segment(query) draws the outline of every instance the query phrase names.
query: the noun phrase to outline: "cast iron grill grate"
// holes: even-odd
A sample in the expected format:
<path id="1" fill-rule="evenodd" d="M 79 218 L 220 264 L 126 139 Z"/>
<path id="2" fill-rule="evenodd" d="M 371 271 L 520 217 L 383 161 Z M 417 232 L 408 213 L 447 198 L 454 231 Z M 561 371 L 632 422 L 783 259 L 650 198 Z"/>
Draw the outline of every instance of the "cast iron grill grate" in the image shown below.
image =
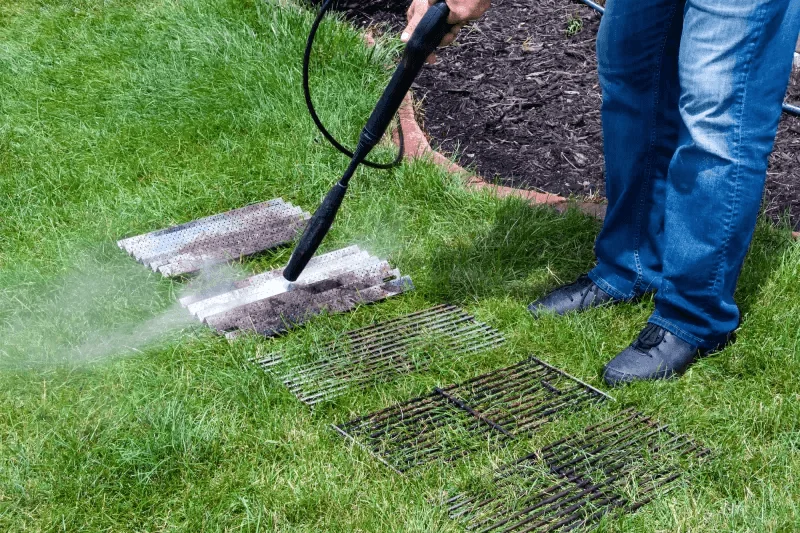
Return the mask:
<path id="1" fill-rule="evenodd" d="M 493 446 L 502 445 L 505 440 L 536 429 L 564 412 L 578 409 L 587 404 L 597 403 L 607 398 L 604 393 L 533 357 L 532 357 L 515 365 L 479 376 L 462 384 L 435 389 L 431 394 L 405 402 L 334 427 L 342 434 L 363 446 L 385 464 L 400 472 L 433 461 L 452 461 L 488 443 Z"/>
<path id="2" fill-rule="evenodd" d="M 398 375 L 426 368 L 440 347 L 455 355 L 489 349 L 504 343 L 504 338 L 499 332 L 455 306 L 440 305 L 435 307 L 345 333 L 342 340 L 329 343 L 322 351 L 318 360 L 301 364 L 281 354 L 272 354 L 256 362 L 262 367 L 277 376 L 299 400 L 310 406 L 336 397 L 354 389 L 364 388 L 378 380 L 389 380 Z"/>
<path id="3" fill-rule="evenodd" d="M 457 494 L 447 501 L 451 518 L 461 520 L 469 531 L 525 532 L 568 531 L 594 524 L 605 515 L 614 511 L 632 513 L 661 493 L 673 487 L 677 479 L 694 464 L 708 456 L 710 452 L 686 436 L 673 433 L 664 425 L 629 408 L 605 421 L 553 443 L 498 470 L 490 487 L 481 490 Z"/>
<path id="4" fill-rule="evenodd" d="M 310 214 L 280 198 L 199 219 L 183 224 L 118 241 L 118 246 L 130 254 L 138 261 L 168 277 L 190 274 L 210 266 L 235 260 L 285 244 L 293 240 L 305 226 Z"/>

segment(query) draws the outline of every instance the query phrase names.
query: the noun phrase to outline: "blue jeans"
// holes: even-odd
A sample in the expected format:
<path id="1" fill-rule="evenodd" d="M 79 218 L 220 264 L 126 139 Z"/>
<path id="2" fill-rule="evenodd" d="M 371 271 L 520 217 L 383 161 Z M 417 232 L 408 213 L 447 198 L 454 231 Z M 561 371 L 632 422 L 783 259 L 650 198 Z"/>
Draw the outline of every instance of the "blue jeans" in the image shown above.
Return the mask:
<path id="1" fill-rule="evenodd" d="M 607 0 L 597 43 L 600 82 L 603 94 L 602 120 L 605 146 L 608 213 L 596 244 L 597 266 L 590 273 L 591 280 L 614 297 L 627 299 L 656 290 L 655 311 L 649 320 L 699 348 L 713 348 L 738 326 L 740 316 L 733 294 L 754 231 L 762 197 L 769 154 L 772 150 L 800 26 L 800 0 Z"/>

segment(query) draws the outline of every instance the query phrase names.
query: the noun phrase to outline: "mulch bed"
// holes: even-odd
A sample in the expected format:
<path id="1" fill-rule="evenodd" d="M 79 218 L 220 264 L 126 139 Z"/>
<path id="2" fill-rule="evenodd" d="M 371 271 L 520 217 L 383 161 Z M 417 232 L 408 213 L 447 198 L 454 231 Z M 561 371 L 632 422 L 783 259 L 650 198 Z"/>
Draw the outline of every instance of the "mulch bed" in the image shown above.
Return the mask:
<path id="1" fill-rule="evenodd" d="M 418 119 L 436 147 L 454 155 L 461 165 L 475 170 L 486 180 L 508 186 L 582 198 L 601 198 L 604 188 L 602 142 L 600 119 L 601 96 L 598 84 L 594 43 L 601 16 L 575 0 L 496 0 L 482 20 L 463 30 L 456 45 L 440 51 L 438 63 L 425 69 L 414 86 L 415 97 L 423 103 Z M 800 230 L 800 159 L 795 150 L 800 144 L 800 119 L 784 113 L 770 164 L 763 210 L 775 221 L 789 213 L 792 226 Z M 359 26 L 399 32 L 404 26 L 408 0 L 341 0 L 334 6 Z M 800 72 L 793 73 L 788 101 L 800 103 Z"/>

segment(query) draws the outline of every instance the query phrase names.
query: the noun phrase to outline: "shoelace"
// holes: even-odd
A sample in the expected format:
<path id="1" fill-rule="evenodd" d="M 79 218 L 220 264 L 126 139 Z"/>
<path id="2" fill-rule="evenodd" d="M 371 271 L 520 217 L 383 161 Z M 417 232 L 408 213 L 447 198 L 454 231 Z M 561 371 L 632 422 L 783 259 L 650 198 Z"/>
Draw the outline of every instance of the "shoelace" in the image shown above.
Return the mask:
<path id="1" fill-rule="evenodd" d="M 647 352 L 652 348 L 658 345 L 663 341 L 666 331 L 662 328 L 654 324 L 648 324 L 642 331 L 635 342 L 633 347 L 638 351 L 648 355 Z"/>

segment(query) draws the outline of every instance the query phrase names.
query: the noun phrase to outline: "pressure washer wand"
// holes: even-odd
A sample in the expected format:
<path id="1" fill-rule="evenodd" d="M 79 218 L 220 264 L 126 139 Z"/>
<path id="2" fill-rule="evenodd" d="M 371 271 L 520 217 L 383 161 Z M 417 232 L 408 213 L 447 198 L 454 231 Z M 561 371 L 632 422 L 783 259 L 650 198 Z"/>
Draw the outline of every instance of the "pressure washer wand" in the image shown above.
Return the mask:
<path id="1" fill-rule="evenodd" d="M 317 250 L 332 224 L 344 197 L 350 180 L 357 168 L 381 139 L 399 108 L 405 96 L 427 59 L 452 27 L 446 22 L 450 12 L 445 2 L 442 1 L 430 7 L 413 33 L 406 46 L 401 60 L 384 92 L 359 137 L 359 141 L 349 165 L 342 177 L 329 192 L 309 222 L 283 273 L 284 278 L 290 282 L 296 281 Z"/>

